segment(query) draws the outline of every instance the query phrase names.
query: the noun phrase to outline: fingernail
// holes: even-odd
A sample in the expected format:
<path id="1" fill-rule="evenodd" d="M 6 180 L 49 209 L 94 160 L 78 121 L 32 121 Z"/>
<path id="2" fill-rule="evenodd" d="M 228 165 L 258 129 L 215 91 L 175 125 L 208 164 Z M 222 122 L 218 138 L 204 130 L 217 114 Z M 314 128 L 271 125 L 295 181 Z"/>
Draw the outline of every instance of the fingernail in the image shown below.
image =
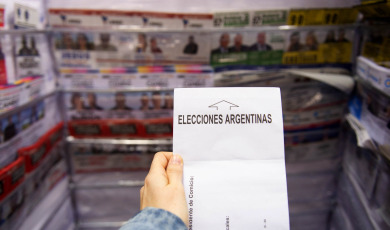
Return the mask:
<path id="1" fill-rule="evenodd" d="M 169 164 L 177 165 L 181 165 L 182 164 L 182 160 L 180 156 L 176 154 L 174 154 L 170 160 Z"/>

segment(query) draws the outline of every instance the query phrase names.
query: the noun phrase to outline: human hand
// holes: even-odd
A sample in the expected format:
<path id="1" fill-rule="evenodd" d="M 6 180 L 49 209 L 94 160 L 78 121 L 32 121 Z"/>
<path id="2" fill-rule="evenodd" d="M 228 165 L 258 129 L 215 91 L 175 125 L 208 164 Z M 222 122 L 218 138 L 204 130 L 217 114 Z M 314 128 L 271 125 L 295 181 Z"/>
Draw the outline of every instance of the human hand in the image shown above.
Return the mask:
<path id="1" fill-rule="evenodd" d="M 141 210 L 147 207 L 153 207 L 166 210 L 176 215 L 182 219 L 184 223 L 188 226 L 188 211 L 182 179 L 183 175 L 183 161 L 180 155 L 174 154 L 171 152 L 158 152 L 154 156 L 149 173 L 146 177 L 144 186 L 140 189 L 141 204 L 140 206 Z"/>

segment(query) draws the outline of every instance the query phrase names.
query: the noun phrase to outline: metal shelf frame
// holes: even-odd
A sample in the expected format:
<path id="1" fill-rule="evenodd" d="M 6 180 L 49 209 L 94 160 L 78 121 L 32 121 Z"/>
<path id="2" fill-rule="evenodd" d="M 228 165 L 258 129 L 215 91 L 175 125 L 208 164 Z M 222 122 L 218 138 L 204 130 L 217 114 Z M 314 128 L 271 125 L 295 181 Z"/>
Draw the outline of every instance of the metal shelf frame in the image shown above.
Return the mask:
<path id="1" fill-rule="evenodd" d="M 44 95 L 40 96 L 29 101 L 24 104 L 18 106 L 12 109 L 7 110 L 1 113 L 0 114 L 0 119 L 7 116 L 12 113 L 18 112 L 40 101 L 44 100 L 44 99 L 49 97 L 58 93 L 58 90 L 54 90 L 54 91 Z"/>
<path id="2" fill-rule="evenodd" d="M 76 92 L 81 93 L 107 93 L 126 92 L 171 92 L 175 90 L 172 88 L 122 88 L 120 89 L 61 89 L 62 92 L 67 93 L 72 93 Z"/>
<path id="3" fill-rule="evenodd" d="M 105 138 L 75 138 L 72 136 L 68 136 L 66 140 L 68 143 L 87 144 L 97 143 L 100 144 L 111 144 L 116 145 L 114 144 L 121 145 L 172 145 L 173 141 L 172 138 L 158 139 L 135 139 Z"/>
<path id="4" fill-rule="evenodd" d="M 50 35 L 64 32 L 75 33 L 79 32 L 88 33 L 110 33 L 115 34 L 138 33 L 167 33 L 196 34 L 206 34 L 251 32 L 274 31 L 307 31 L 317 29 L 341 29 L 339 28 L 361 30 L 373 27 L 359 24 L 349 24 L 347 25 L 307 26 L 291 26 L 287 25 L 277 26 L 248 27 L 236 28 L 214 28 L 192 29 L 172 29 L 150 28 L 142 28 L 131 26 L 121 26 L 105 28 L 51 28 L 36 30 L 38 29 L 12 30 L 0 30 L 0 36 L 11 35 L 36 34 L 45 34 Z M 111 184 L 105 183 L 100 183 L 87 185 L 77 184 L 73 181 L 73 177 L 71 168 L 72 166 L 69 145 L 73 143 L 83 143 L 87 144 L 94 143 L 104 144 L 147 145 L 172 145 L 172 138 L 158 139 L 124 139 L 92 138 L 80 139 L 69 136 L 66 139 L 65 158 L 69 167 L 69 186 L 76 225 L 76 228 L 89 229 L 103 228 L 106 227 L 118 228 L 127 222 L 84 222 L 80 221 L 77 211 L 77 203 L 75 191 L 79 189 L 124 188 L 122 187 L 139 187 L 143 186 L 144 182 L 139 180 L 121 180 Z M 35 99 L 14 109 L 6 111 L 0 114 L 0 117 L 5 116 L 15 111 L 19 111 L 38 101 L 58 92 L 103 92 L 145 92 L 152 91 L 169 92 L 174 90 L 170 88 L 126 88 L 124 89 L 58 89 L 53 92 Z M 353 48 L 354 52 L 353 55 L 356 56 L 359 43 Z M 355 34 L 354 41 L 358 37 L 362 34 Z M 68 135 L 64 128 L 64 136 Z"/>
<path id="5" fill-rule="evenodd" d="M 45 31 L 56 32 L 68 32 L 75 33 L 79 32 L 104 33 L 110 32 L 111 33 L 171 33 L 182 33 L 186 34 L 191 33 L 213 33 L 236 32 L 250 32 L 273 31 L 286 31 L 291 30 L 304 31 L 316 29 L 320 27 L 323 29 L 342 28 L 346 29 L 351 28 L 355 28 L 361 25 L 356 23 L 356 24 L 335 25 L 297 26 L 286 25 L 274 26 L 248 27 L 242 27 L 220 28 L 209 28 L 187 29 L 175 29 L 153 28 L 142 28 L 135 26 L 121 25 L 123 26 L 115 26 L 104 28 L 95 28 L 91 27 L 77 28 L 63 28 L 55 27 Z"/>

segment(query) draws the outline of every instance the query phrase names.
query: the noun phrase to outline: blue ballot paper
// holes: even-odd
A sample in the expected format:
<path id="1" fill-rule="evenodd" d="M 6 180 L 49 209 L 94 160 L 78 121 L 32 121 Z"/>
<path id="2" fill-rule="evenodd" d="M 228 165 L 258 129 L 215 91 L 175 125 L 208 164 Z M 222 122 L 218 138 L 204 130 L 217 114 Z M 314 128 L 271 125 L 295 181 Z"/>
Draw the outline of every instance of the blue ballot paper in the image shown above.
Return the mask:
<path id="1" fill-rule="evenodd" d="M 199 89 L 175 89 L 174 96 L 174 124 L 173 147 L 174 154 L 181 154 L 184 161 L 184 176 L 183 180 L 189 212 L 189 229 L 197 230 L 220 229 L 273 229 L 278 230 L 289 229 L 289 220 L 284 151 L 283 126 L 281 99 L 279 88 L 203 88 Z"/>

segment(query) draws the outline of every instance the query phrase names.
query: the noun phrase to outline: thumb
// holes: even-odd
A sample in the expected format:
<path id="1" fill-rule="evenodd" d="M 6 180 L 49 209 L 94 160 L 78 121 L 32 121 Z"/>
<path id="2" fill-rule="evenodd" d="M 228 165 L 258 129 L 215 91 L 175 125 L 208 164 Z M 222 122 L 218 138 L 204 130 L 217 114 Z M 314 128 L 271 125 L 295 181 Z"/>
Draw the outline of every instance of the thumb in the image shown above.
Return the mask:
<path id="1" fill-rule="evenodd" d="M 169 184 L 182 184 L 183 172 L 183 161 L 180 155 L 176 154 L 173 154 L 169 161 L 168 166 L 166 171 L 168 176 Z"/>

